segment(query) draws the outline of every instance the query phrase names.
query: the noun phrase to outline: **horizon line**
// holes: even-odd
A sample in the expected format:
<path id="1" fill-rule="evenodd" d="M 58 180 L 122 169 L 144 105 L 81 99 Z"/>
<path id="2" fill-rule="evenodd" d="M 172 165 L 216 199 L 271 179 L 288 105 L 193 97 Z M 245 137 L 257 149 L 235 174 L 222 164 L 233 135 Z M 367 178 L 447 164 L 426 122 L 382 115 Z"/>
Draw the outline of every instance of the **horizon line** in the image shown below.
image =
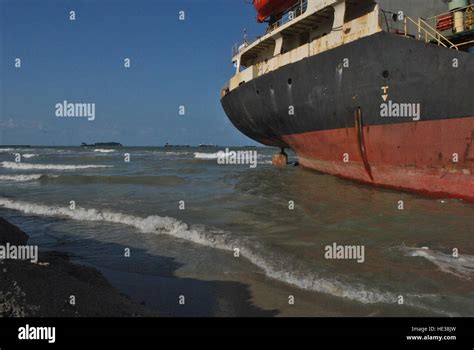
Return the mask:
<path id="1" fill-rule="evenodd" d="M 129 147 L 167 147 L 171 148 L 175 147 L 182 148 L 193 148 L 198 147 L 205 148 L 234 147 L 258 147 L 279 148 L 277 147 L 269 146 L 261 144 L 251 145 L 252 144 L 242 145 L 178 145 L 180 144 L 174 145 L 125 145 L 121 144 L 120 146 L 114 145 L 110 145 L 109 147 L 120 147 L 124 148 Z M 83 147 L 89 147 L 108 146 L 106 145 L 99 145 L 89 144 L 86 146 L 76 145 L 78 144 L 70 145 L 59 145 L 37 144 L 0 144 L 0 148 L 15 147 L 21 148 L 22 147 Z"/>

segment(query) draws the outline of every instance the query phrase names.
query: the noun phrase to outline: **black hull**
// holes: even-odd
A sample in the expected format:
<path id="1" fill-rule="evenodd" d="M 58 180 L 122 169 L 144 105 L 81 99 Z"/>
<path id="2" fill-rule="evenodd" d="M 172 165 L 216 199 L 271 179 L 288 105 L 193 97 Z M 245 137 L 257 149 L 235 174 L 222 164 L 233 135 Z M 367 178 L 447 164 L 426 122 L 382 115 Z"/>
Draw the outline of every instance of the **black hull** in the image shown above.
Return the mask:
<path id="1" fill-rule="evenodd" d="M 221 102 L 228 117 L 241 132 L 260 143 L 281 147 L 290 147 L 281 136 L 318 131 L 354 127 L 355 123 L 354 113 L 357 108 L 361 108 L 364 126 L 406 123 L 408 118 L 381 118 L 382 86 L 389 86 L 389 100 L 400 103 L 419 103 L 421 107 L 421 122 L 445 119 L 470 117 L 474 115 L 473 87 L 474 83 L 474 55 L 464 52 L 437 46 L 390 33 L 380 32 L 278 69 L 240 86 L 223 97 Z M 349 59 L 349 68 L 343 68 L 343 59 Z M 294 106 L 294 115 L 289 115 L 289 106 Z M 458 68 L 453 67 L 454 59 L 458 59 Z"/>

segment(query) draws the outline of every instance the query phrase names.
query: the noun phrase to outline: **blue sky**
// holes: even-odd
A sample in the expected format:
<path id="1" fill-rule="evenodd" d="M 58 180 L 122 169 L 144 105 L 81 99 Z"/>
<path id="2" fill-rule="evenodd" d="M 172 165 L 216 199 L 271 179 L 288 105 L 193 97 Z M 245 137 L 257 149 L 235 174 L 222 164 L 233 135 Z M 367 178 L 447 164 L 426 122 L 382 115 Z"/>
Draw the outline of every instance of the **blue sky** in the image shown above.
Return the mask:
<path id="1" fill-rule="evenodd" d="M 249 36 L 261 34 L 266 29 L 255 21 L 255 13 L 250 1 L 237 0 L 0 0 L 0 144 L 75 145 L 85 142 L 117 141 L 127 145 L 161 145 L 166 142 L 181 144 L 215 143 L 221 145 L 254 144 L 231 125 L 219 103 L 220 89 L 235 71 L 230 61 L 232 45 L 242 39 L 243 28 L 247 28 Z M 85 118 L 59 118 L 55 116 L 55 105 L 65 100 L 72 102 L 96 103 L 96 119 L 90 122 Z M 124 58 L 131 58 L 131 68 L 123 68 Z M 183 117 L 177 112 L 180 105 L 185 105 L 186 113 Z M 179 21 L 178 13 L 185 10 L 186 21 Z M 68 13 L 75 10 L 76 20 L 70 22 Z M 21 58 L 21 68 L 15 68 L 15 58 Z"/>

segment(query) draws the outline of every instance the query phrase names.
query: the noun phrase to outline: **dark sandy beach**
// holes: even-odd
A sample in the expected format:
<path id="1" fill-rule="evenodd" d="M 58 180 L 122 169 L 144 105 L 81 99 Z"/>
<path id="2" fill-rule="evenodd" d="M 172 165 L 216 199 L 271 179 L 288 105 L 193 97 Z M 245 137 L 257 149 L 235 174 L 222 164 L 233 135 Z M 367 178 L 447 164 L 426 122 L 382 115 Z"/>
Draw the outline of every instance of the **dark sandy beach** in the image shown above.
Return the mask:
<path id="1" fill-rule="evenodd" d="M 121 317 L 146 316 L 156 315 L 140 305 L 132 302 L 129 298 L 113 288 L 100 272 L 93 268 L 71 263 L 67 254 L 56 252 L 44 252 L 40 251 L 38 263 L 33 263 L 27 260 L 18 260 L 8 259 L 0 261 L 0 317 L 57 317 L 61 316 L 70 317 L 117 316 Z M 0 245 L 9 244 L 19 246 L 26 245 L 28 241 L 28 235 L 4 219 L 0 217 Z M 75 305 L 71 305 L 70 300 L 72 294 L 75 298 Z"/>

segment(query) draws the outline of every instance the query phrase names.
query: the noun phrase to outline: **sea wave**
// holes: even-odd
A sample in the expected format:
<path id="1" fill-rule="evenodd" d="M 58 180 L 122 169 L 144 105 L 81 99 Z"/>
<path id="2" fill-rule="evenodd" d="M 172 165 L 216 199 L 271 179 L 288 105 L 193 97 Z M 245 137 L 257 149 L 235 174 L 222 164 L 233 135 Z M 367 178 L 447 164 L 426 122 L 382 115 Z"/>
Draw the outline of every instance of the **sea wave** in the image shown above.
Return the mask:
<path id="1" fill-rule="evenodd" d="M 39 180 L 42 176 L 41 174 L 32 174 L 30 175 L 4 175 L 0 176 L 0 181 L 5 182 L 27 182 Z"/>
<path id="2" fill-rule="evenodd" d="M 281 268 L 281 260 L 272 260 L 263 256 L 251 245 L 243 239 L 232 238 L 228 232 L 207 229 L 199 226 L 192 227 L 172 217 L 150 216 L 144 218 L 113 211 L 79 208 L 71 210 L 67 207 L 50 206 L 20 201 L 16 201 L 5 198 L 0 198 L 0 206 L 9 209 L 18 210 L 26 214 L 61 217 L 82 221 L 104 222 L 122 224 L 132 226 L 146 233 L 164 234 L 205 246 L 230 251 L 239 248 L 240 254 L 264 271 L 267 276 L 287 283 L 303 289 L 325 293 L 365 303 L 396 303 L 396 295 L 379 291 L 371 291 L 362 286 L 355 286 L 347 285 L 340 281 L 321 278 L 313 273 L 292 272 Z"/>
<path id="3" fill-rule="evenodd" d="M 57 183 L 65 185 L 70 185 L 93 184 L 97 183 L 112 184 L 133 184 L 142 185 L 165 186 L 176 186 L 185 184 L 189 181 L 184 178 L 177 176 L 170 175 L 168 176 L 164 175 L 160 176 L 117 176 L 73 175 L 58 175 L 54 176 L 50 175 L 43 175 L 39 180 L 43 183 Z"/>
<path id="4" fill-rule="evenodd" d="M 116 151 L 113 149 L 94 149 L 94 152 L 105 153 L 111 153 Z"/>
<path id="5" fill-rule="evenodd" d="M 302 271 L 292 267 L 291 259 L 284 259 L 274 256 L 274 252 L 265 249 L 257 242 L 252 241 L 248 238 L 236 237 L 225 231 L 210 229 L 203 226 L 190 226 L 172 217 L 153 216 L 143 217 L 105 210 L 78 208 L 71 210 L 67 207 L 51 206 L 9 199 L 0 197 L 0 207 L 20 211 L 26 214 L 68 218 L 80 221 L 107 222 L 132 226 L 145 233 L 164 234 L 205 246 L 230 251 L 239 248 L 241 255 L 263 270 L 266 276 L 306 290 L 324 293 L 360 302 L 365 304 L 380 303 L 396 304 L 398 296 L 394 293 L 381 291 L 375 288 L 370 289 L 362 284 L 353 283 L 349 284 L 334 278 L 324 278 L 318 275 L 312 270 Z M 419 299 L 421 295 L 413 295 L 413 306 L 424 308 Z M 447 314 L 443 310 L 435 312 Z"/>
<path id="6" fill-rule="evenodd" d="M 39 156 L 38 154 L 23 154 L 22 157 L 25 158 L 31 158 Z"/>
<path id="7" fill-rule="evenodd" d="M 195 152 L 194 154 L 194 158 L 199 159 L 211 160 L 216 159 L 218 158 L 220 154 L 218 152 L 214 153 L 207 153 Z"/>
<path id="8" fill-rule="evenodd" d="M 231 157 L 235 154 L 230 152 L 226 153 L 225 151 L 218 151 L 220 152 L 210 153 L 194 152 L 194 158 L 196 159 L 207 160 L 216 160 L 220 157 L 226 158 Z M 272 164 L 272 156 L 270 155 L 261 154 L 257 154 L 257 163 L 261 165 L 264 164 Z M 254 150 L 245 150 L 251 152 L 256 151 Z"/>
<path id="9" fill-rule="evenodd" d="M 186 155 L 190 153 L 188 152 L 180 152 L 169 151 L 165 152 L 165 154 L 170 155 Z M 161 153 L 163 152 L 158 152 Z"/>
<path id="10" fill-rule="evenodd" d="M 453 255 L 443 253 L 438 251 L 432 250 L 427 247 L 418 248 L 414 247 L 404 247 L 402 248 L 408 256 L 424 258 L 437 266 L 440 271 L 451 274 L 463 279 L 467 279 L 471 280 L 474 276 L 474 256 L 470 255 L 460 254 L 458 258 L 453 257 Z"/>
<path id="11" fill-rule="evenodd" d="M 10 169 L 27 170 L 37 169 L 42 170 L 76 170 L 80 169 L 99 168 L 107 168 L 113 166 L 105 165 L 75 165 L 53 164 L 40 164 L 24 163 L 20 163 L 4 161 L 5 162 L 0 163 L 2 167 Z"/>
<path id="12" fill-rule="evenodd" d="M 0 182 L 27 182 L 38 181 L 44 184 L 52 183 L 66 185 L 97 184 L 95 183 L 114 184 L 131 184 L 142 185 L 165 186 L 178 186 L 188 183 L 187 179 L 177 176 L 170 175 L 154 176 L 106 176 L 84 175 L 62 175 L 40 174 L 21 174 L 17 175 L 0 175 Z"/>

